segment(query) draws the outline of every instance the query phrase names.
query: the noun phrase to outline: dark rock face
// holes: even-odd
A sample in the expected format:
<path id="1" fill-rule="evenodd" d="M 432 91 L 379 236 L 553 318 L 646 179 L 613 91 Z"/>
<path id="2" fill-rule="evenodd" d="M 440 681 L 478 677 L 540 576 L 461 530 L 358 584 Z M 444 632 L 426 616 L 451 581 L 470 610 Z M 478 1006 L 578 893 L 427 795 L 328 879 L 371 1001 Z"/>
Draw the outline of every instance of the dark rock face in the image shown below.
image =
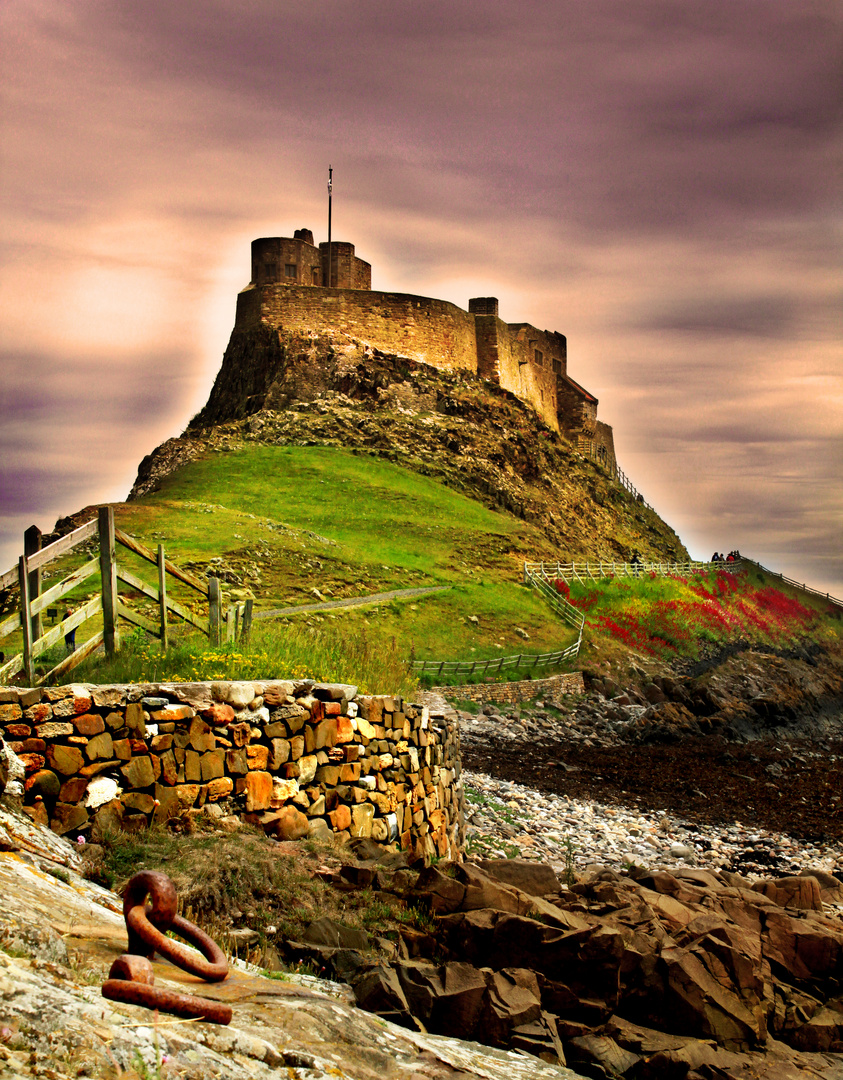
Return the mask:
<path id="1" fill-rule="evenodd" d="M 754 887 L 739 875 L 692 869 L 670 873 L 637 869 L 632 876 L 594 869 L 571 887 L 546 892 L 549 867 L 521 865 L 505 876 L 528 883 L 542 882 L 537 896 L 492 875 L 502 867 L 491 862 L 488 871 L 475 864 L 444 863 L 421 870 L 408 893 L 405 876 L 393 885 L 410 903 L 426 905 L 435 916 L 435 929 L 424 956 L 410 959 L 402 937 L 402 955 L 388 961 L 358 954 L 354 962 L 337 934 L 336 950 L 322 949 L 321 959 L 350 982 L 359 1006 L 406 1027 L 472 1039 L 500 1048 L 519 1048 L 549 1061 L 564 1062 L 595 1077 L 737 1077 L 787 1075 L 781 1053 L 782 1043 L 792 1049 L 785 1056 L 793 1063 L 804 1052 L 838 1055 L 843 1051 L 843 1003 L 839 974 L 843 957 L 843 918 L 827 906 L 843 898 L 843 882 L 828 874 L 758 881 Z M 328 940 L 320 919 L 310 937 Z M 389 874 L 377 873 L 381 890 L 390 891 Z M 337 875 L 347 884 L 353 875 Z"/>
<path id="2" fill-rule="evenodd" d="M 234 333 L 207 404 L 180 438 L 166 442 L 143 460 L 129 498 L 133 500 L 156 489 L 162 479 L 208 449 L 236 449 L 250 442 L 284 445 L 325 445 L 346 447 L 379 456 L 425 475 L 533 524 L 548 538 L 547 557 L 554 557 L 560 547 L 574 555 L 624 558 L 634 546 L 645 556 L 687 560 L 687 552 L 672 529 L 538 419 L 536 413 L 512 394 L 469 373 L 449 373 L 404 357 L 388 355 L 349 339 L 261 330 Z"/>

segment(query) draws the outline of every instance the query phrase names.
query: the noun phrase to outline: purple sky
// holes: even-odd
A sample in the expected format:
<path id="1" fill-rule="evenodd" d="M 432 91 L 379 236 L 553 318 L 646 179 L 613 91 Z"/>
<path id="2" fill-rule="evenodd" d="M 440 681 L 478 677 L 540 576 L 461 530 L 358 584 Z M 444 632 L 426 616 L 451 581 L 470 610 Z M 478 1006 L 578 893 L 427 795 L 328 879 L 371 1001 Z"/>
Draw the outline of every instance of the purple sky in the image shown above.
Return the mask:
<path id="1" fill-rule="evenodd" d="M 183 427 L 206 399 L 233 324 L 236 293 L 249 282 L 249 241 L 306 227 L 326 239 L 326 166 L 334 165 L 334 239 L 351 241 L 373 268 L 373 287 L 445 298 L 466 308 L 469 296 L 497 295 L 502 318 L 568 334 L 569 372 L 600 398 L 599 416 L 614 426 L 619 463 L 698 557 L 737 547 L 773 568 L 843 597 L 843 377 L 841 373 L 840 96 L 843 15 L 834 0 L 389 0 L 5 0 L 0 16 L 3 41 L 0 209 L 2 336 L 0 571 L 17 558 L 22 530 L 97 501 L 125 498 L 142 455 Z"/>

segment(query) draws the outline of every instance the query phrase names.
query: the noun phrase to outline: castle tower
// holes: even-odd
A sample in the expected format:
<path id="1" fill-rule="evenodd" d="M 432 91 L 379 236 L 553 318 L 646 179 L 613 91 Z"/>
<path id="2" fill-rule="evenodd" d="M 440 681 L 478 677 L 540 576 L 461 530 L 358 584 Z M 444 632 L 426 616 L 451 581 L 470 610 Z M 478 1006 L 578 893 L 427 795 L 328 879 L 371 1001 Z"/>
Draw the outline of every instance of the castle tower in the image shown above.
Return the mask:
<path id="1" fill-rule="evenodd" d="M 251 246 L 251 284 L 257 286 L 281 284 L 297 286 L 326 287 L 329 279 L 329 258 L 331 288 L 371 290 L 371 265 L 356 257 L 353 243 L 338 242 L 324 243 L 315 247 L 312 230 L 302 228 L 295 231 L 293 238 L 279 237 L 255 239 Z"/>

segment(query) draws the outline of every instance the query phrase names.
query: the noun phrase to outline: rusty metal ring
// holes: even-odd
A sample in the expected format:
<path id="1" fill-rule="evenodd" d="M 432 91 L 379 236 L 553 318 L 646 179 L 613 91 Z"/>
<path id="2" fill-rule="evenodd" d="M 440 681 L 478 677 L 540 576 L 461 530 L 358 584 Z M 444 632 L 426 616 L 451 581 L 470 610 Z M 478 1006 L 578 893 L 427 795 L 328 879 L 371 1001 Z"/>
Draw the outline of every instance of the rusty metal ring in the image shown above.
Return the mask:
<path id="1" fill-rule="evenodd" d="M 155 871 L 143 871 L 132 878 L 125 889 L 123 905 L 129 940 L 128 952 L 116 960 L 102 989 L 103 997 L 143 1005 L 187 1018 L 229 1024 L 233 1012 L 229 1006 L 203 998 L 155 988 L 150 961 L 156 951 L 185 971 L 210 982 L 223 981 L 228 975 L 227 959 L 218 945 L 196 925 L 176 914 L 177 900 L 174 884 L 165 874 Z M 164 936 L 170 929 L 200 950 L 204 959 L 199 958 L 182 944 Z M 148 895 L 151 900 L 150 905 L 144 904 Z"/>
<path id="2" fill-rule="evenodd" d="M 232 1009 L 230 1005 L 193 995 L 189 995 L 159 988 L 153 985 L 118 979 L 109 979 L 103 985 L 101 994 L 108 999 L 147 1007 L 188 1019 L 195 1019 L 223 1025 L 229 1024 L 232 1018 Z"/>

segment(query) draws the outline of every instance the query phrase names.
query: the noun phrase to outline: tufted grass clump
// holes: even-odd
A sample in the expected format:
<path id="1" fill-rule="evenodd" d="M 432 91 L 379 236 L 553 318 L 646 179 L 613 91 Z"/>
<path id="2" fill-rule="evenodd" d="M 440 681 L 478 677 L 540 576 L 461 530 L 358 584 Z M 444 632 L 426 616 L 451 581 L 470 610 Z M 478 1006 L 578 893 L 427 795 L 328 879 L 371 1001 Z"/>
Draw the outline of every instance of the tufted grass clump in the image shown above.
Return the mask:
<path id="1" fill-rule="evenodd" d="M 396 693 L 409 697 L 418 689 L 418 683 L 404 657 L 400 655 L 394 639 L 375 630 L 367 633 L 351 633 L 336 624 L 327 629 L 305 625 L 282 625 L 268 622 L 256 624 L 248 642 L 234 642 L 213 648 L 201 634 L 192 633 L 176 637 L 166 654 L 162 653 L 159 642 L 136 630 L 123 639 L 119 653 L 111 659 L 101 656 L 91 658 L 76 669 L 75 678 L 82 682 L 127 683 L 193 682 L 221 680 L 255 680 L 275 678 L 352 683 L 363 693 Z"/>

